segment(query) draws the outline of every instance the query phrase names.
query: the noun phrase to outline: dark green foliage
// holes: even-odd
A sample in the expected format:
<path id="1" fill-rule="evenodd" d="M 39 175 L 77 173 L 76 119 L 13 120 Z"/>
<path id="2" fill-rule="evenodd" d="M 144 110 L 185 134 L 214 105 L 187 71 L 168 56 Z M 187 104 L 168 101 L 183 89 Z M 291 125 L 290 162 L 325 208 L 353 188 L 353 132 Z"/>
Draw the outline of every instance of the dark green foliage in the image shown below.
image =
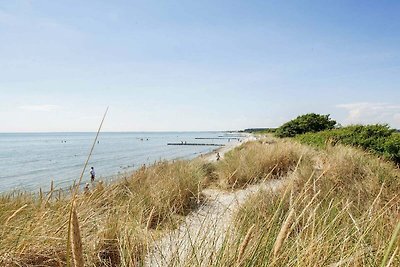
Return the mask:
<path id="1" fill-rule="evenodd" d="M 393 133 L 386 141 L 384 145 L 384 155 L 387 157 L 400 164 L 400 133 L 396 132 L 397 133 Z"/>
<path id="2" fill-rule="evenodd" d="M 316 133 L 307 133 L 296 137 L 300 142 L 320 147 L 324 147 L 328 142 L 332 144 L 340 143 L 346 145 L 356 146 L 390 159 L 399 164 L 400 162 L 400 134 L 393 129 L 392 129 L 387 125 L 375 124 L 377 125 L 354 125 L 337 129 L 329 130 Z"/>
<path id="3" fill-rule="evenodd" d="M 248 128 L 250 129 L 246 129 L 242 131 L 239 132 L 254 133 L 261 134 L 274 133 L 276 130 L 276 128 Z"/>
<path id="4" fill-rule="evenodd" d="M 297 117 L 297 118 L 286 123 L 277 129 L 276 134 L 279 137 L 293 137 L 299 134 L 302 134 L 310 132 L 317 132 L 330 129 L 333 129 L 337 122 L 328 117 L 331 115 L 323 115 L 312 113 L 302 115 Z"/>

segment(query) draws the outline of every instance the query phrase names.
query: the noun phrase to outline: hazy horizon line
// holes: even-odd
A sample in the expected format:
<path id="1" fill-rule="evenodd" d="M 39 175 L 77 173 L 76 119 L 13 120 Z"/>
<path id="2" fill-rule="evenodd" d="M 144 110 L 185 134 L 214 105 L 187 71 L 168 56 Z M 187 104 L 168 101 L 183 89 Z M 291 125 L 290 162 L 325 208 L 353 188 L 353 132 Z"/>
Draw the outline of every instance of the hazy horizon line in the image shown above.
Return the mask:
<path id="1" fill-rule="evenodd" d="M 102 131 L 99 133 L 176 133 L 197 132 L 236 132 L 244 130 L 244 129 L 240 130 L 183 130 L 185 131 L 179 130 L 171 130 L 167 131 L 163 130 L 145 131 Z M 8 131 L 4 132 L 0 132 L 0 134 L 21 134 L 40 133 L 96 133 L 96 131 Z"/>

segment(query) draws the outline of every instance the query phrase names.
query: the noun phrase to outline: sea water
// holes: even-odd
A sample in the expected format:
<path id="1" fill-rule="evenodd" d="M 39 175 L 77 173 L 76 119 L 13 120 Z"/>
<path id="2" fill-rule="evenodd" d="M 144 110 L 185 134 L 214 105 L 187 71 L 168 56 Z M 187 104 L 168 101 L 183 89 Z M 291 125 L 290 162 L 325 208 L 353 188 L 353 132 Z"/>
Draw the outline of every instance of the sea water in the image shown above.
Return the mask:
<path id="1" fill-rule="evenodd" d="M 73 180 L 78 180 L 95 138 L 96 133 L 0 133 L 0 193 L 16 189 L 21 190 L 33 191 L 41 188 L 46 191 L 49 187 L 52 180 L 56 188 L 66 188 L 73 184 Z M 108 180 L 116 179 L 119 174 L 128 173 L 144 165 L 148 165 L 161 160 L 184 159 L 190 159 L 212 151 L 218 147 L 212 146 L 168 146 L 167 143 L 204 143 L 225 144 L 230 140 L 220 138 L 231 136 L 226 132 L 141 132 L 130 133 L 100 133 L 98 140 L 95 145 L 93 153 L 83 177 L 83 182 L 90 182 L 89 170 L 92 165 L 96 170 L 96 179 Z M 199 138 L 216 138 L 214 139 L 197 139 Z"/>

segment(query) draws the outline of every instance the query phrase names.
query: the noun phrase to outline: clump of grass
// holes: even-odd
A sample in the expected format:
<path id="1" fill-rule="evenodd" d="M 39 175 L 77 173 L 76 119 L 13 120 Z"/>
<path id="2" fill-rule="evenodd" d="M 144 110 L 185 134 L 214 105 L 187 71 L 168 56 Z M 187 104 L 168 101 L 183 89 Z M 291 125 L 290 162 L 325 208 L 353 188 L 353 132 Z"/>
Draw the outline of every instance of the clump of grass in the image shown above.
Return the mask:
<path id="1" fill-rule="evenodd" d="M 178 161 L 174 162 L 160 162 L 152 166 L 142 168 L 131 175 L 123 177 L 117 182 L 111 184 L 99 183 L 91 189 L 88 194 L 77 194 L 72 216 L 72 226 L 74 259 L 78 266 L 83 260 L 87 266 L 134 266 L 143 261 L 147 243 L 147 237 L 154 231 L 159 231 L 176 225 L 176 221 L 196 207 L 203 188 L 203 182 L 206 178 L 202 163 L 197 161 Z M 30 266 L 34 265 L 57 266 L 66 264 L 66 253 L 65 242 L 67 235 L 68 216 L 71 210 L 70 192 L 57 194 L 53 192 L 43 196 L 27 193 L 15 192 L 0 196 L 0 265 L 17 266 Z M 79 230 L 81 250 L 79 246 L 77 230 Z"/>
<path id="2" fill-rule="evenodd" d="M 236 232 L 240 237 L 251 225 L 255 225 L 255 241 L 249 249 L 252 253 L 243 266 L 354 266 L 385 266 L 389 262 L 394 266 L 400 265 L 400 256 L 394 244 L 399 244 L 400 240 L 395 230 L 400 216 L 399 171 L 393 164 L 386 162 L 353 148 L 339 146 L 331 148 L 324 152 L 314 152 L 323 163 L 322 169 L 317 170 L 313 173 L 297 172 L 295 181 L 292 185 L 276 193 L 260 192 L 249 199 L 239 210 L 235 218 Z M 231 241 L 227 246 L 222 262 L 232 262 L 236 249 L 240 244 L 236 241 Z M 305 167 L 300 164 L 299 170 Z M 291 190 L 294 194 L 291 200 Z"/>
<path id="3" fill-rule="evenodd" d="M 211 185 L 217 182 L 218 180 L 218 173 L 215 171 L 217 171 L 216 164 L 209 162 L 207 162 L 202 165 L 203 172 L 204 170 L 206 177 L 206 178 L 204 181 L 204 186 L 206 187 Z"/>
<path id="4" fill-rule="evenodd" d="M 172 212 L 177 214 L 184 215 L 194 208 L 197 204 L 198 191 L 201 191 L 203 187 L 202 185 L 205 175 L 201 166 L 191 163 L 179 161 L 173 164 L 165 162 L 159 164 L 154 167 L 147 173 L 145 173 L 146 179 L 149 185 L 149 196 L 154 205 L 153 206 L 169 214 Z"/>
<path id="5" fill-rule="evenodd" d="M 392 199 L 393 197 L 399 200 L 400 184 L 400 172 L 393 163 L 386 162 L 374 156 L 355 148 L 342 146 L 339 145 L 334 147 L 328 147 L 321 156 L 324 163 L 323 169 L 324 173 L 323 177 L 315 181 L 316 187 L 321 189 L 321 198 L 334 195 L 335 197 L 349 200 L 360 210 L 368 209 L 373 202 L 379 206 L 383 205 Z M 305 179 L 298 181 L 299 185 L 305 181 Z M 379 195 L 378 201 L 375 201 L 375 197 Z"/>
<path id="6" fill-rule="evenodd" d="M 217 170 L 221 186 L 227 188 L 243 187 L 249 184 L 272 178 L 278 178 L 286 175 L 295 168 L 300 159 L 307 161 L 311 160 L 309 156 L 309 149 L 293 142 L 279 141 L 272 143 L 260 141 L 261 142 L 251 142 L 247 143 L 242 146 L 235 149 L 226 154 L 224 160 L 218 163 Z"/>

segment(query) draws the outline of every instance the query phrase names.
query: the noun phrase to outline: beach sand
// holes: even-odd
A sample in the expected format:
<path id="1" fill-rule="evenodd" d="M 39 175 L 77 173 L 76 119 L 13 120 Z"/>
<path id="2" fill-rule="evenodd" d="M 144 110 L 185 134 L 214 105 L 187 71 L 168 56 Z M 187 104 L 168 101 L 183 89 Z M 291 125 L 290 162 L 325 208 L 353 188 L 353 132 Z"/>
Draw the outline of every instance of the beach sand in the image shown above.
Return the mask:
<path id="1" fill-rule="evenodd" d="M 204 160 L 209 162 L 213 162 L 217 161 L 217 159 L 216 154 L 219 153 L 221 158 L 222 159 L 226 153 L 239 146 L 249 141 L 257 140 L 255 136 L 251 134 L 247 134 L 240 140 L 242 141 L 233 141 L 229 142 L 224 146 L 214 150 L 213 151 L 206 154 L 204 154 L 198 157 L 205 159 Z"/>

